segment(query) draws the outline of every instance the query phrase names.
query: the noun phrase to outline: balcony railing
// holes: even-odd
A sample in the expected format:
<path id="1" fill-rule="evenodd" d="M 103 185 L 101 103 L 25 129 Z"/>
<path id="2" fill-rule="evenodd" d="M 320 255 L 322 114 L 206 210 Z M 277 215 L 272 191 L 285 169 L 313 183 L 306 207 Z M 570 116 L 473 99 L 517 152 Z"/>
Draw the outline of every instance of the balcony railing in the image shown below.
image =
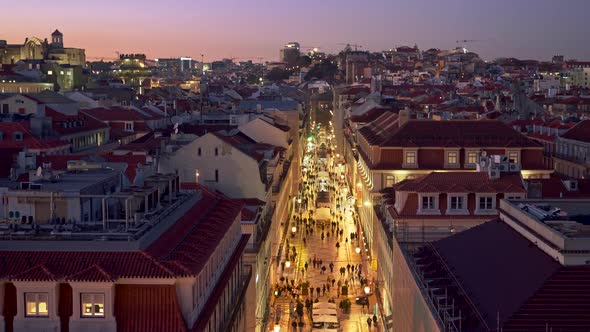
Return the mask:
<path id="1" fill-rule="evenodd" d="M 583 165 L 590 165 L 590 160 L 589 160 L 586 158 L 581 157 L 577 156 L 573 156 L 562 153 L 556 153 L 555 156 L 557 158 L 568 161 L 578 164 Z"/>

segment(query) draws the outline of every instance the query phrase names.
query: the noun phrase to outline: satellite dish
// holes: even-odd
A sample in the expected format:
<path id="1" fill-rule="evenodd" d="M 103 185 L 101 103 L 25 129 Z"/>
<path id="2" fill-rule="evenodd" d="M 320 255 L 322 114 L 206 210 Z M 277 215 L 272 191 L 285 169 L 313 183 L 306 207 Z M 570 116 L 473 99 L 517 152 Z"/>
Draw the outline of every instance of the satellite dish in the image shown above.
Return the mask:
<path id="1" fill-rule="evenodd" d="M 42 173 L 43 171 L 41 166 L 39 166 L 36 171 L 36 175 L 37 177 L 41 177 L 42 175 Z"/>

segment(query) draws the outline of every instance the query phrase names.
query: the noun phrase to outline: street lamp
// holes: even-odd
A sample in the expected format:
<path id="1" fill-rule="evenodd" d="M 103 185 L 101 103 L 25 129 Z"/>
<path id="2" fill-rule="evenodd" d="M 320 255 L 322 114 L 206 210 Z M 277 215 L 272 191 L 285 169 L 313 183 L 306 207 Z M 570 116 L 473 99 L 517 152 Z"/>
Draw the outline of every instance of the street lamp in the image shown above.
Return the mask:
<path id="1" fill-rule="evenodd" d="M 357 254 L 360 254 L 361 252 L 361 248 L 360 247 L 356 247 L 355 251 L 356 251 Z"/>
<path id="2" fill-rule="evenodd" d="M 365 286 L 364 289 L 365 294 L 368 294 L 366 295 L 370 294 L 370 288 L 369 286 Z"/>
<path id="3" fill-rule="evenodd" d="M 297 199 L 297 203 L 301 204 L 302 200 L 303 199 L 299 198 Z"/>
<path id="4" fill-rule="evenodd" d="M 280 326 L 279 324 L 275 324 L 273 329 L 274 331 L 275 332 L 280 332 Z"/>
<path id="5" fill-rule="evenodd" d="M 288 268 L 290 268 L 291 264 L 291 263 L 288 259 L 285 263 L 285 267 Z"/>
<path id="6" fill-rule="evenodd" d="M 291 229 L 292 233 L 296 233 L 297 229 L 294 225 Z"/>

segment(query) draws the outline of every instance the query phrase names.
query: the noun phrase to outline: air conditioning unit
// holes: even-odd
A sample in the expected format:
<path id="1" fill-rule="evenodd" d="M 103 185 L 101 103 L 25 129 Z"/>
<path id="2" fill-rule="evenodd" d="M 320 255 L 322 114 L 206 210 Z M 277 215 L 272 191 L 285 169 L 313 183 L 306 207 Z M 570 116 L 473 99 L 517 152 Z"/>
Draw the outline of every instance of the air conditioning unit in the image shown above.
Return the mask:
<path id="1" fill-rule="evenodd" d="M 500 170 L 491 168 L 488 173 L 491 180 L 492 179 L 499 179 L 501 174 Z"/>
<path id="2" fill-rule="evenodd" d="M 498 165 L 498 169 L 502 172 L 506 172 L 510 169 L 509 168 L 508 164 L 503 163 Z"/>
<path id="3" fill-rule="evenodd" d="M 513 163 L 509 164 L 509 171 L 512 172 L 517 172 L 521 170 L 521 165 L 517 163 Z"/>

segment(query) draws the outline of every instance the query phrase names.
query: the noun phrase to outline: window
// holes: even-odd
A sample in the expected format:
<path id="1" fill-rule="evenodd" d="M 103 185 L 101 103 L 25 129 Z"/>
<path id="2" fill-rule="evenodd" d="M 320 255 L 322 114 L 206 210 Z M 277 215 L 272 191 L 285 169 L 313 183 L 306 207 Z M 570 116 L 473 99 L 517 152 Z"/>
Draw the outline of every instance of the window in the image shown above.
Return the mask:
<path id="1" fill-rule="evenodd" d="M 2 107 L 2 113 L 4 114 L 8 114 L 9 112 L 9 104 L 3 104 Z"/>
<path id="2" fill-rule="evenodd" d="M 53 71 L 52 70 L 48 70 L 47 73 L 47 75 L 53 75 Z"/>
<path id="3" fill-rule="evenodd" d="M 104 294 L 90 293 L 81 293 L 81 317 L 105 317 L 104 310 L 104 298 L 105 298 Z"/>
<path id="4" fill-rule="evenodd" d="M 467 164 L 471 164 L 473 165 L 477 163 L 477 153 L 475 152 L 468 152 L 467 155 Z"/>
<path id="5" fill-rule="evenodd" d="M 451 196 L 450 201 L 450 209 L 453 210 L 462 210 L 465 208 L 464 205 L 464 197 L 462 196 Z"/>
<path id="6" fill-rule="evenodd" d="M 26 317 L 48 317 L 48 293 L 25 293 L 25 302 L 26 307 L 25 314 Z"/>
<path id="7" fill-rule="evenodd" d="M 14 135 L 14 140 L 17 141 L 22 141 L 23 139 L 23 134 L 20 132 L 15 132 Z"/>
<path id="8" fill-rule="evenodd" d="M 458 156 L 457 152 L 448 152 L 447 155 L 447 163 L 451 165 L 456 165 L 458 162 Z"/>
<path id="9" fill-rule="evenodd" d="M 218 148 L 215 148 L 214 152 L 215 156 L 218 156 Z"/>
<path id="10" fill-rule="evenodd" d="M 202 151 L 200 147 L 199 147 L 197 152 L 199 157 L 200 155 L 201 157 L 201 151 Z"/>
<path id="11" fill-rule="evenodd" d="M 489 196 L 481 196 L 483 197 L 479 197 L 479 210 L 489 210 L 493 209 L 493 197 Z"/>
<path id="12" fill-rule="evenodd" d="M 125 131 L 133 131 L 133 122 L 125 122 Z"/>
<path id="13" fill-rule="evenodd" d="M 508 154 L 508 158 L 510 163 L 519 163 L 518 152 L 509 152 Z"/>
<path id="14" fill-rule="evenodd" d="M 395 183 L 395 176 L 393 175 L 385 175 L 385 187 L 392 187 Z"/>
<path id="15" fill-rule="evenodd" d="M 435 209 L 435 197 L 433 196 L 423 196 L 422 199 L 422 210 L 430 210 Z"/>
<path id="16" fill-rule="evenodd" d="M 406 152 L 405 155 L 405 164 L 416 164 L 416 152 Z"/>
<path id="17" fill-rule="evenodd" d="M 216 168 L 215 173 L 215 182 L 219 182 L 219 172 Z"/>

